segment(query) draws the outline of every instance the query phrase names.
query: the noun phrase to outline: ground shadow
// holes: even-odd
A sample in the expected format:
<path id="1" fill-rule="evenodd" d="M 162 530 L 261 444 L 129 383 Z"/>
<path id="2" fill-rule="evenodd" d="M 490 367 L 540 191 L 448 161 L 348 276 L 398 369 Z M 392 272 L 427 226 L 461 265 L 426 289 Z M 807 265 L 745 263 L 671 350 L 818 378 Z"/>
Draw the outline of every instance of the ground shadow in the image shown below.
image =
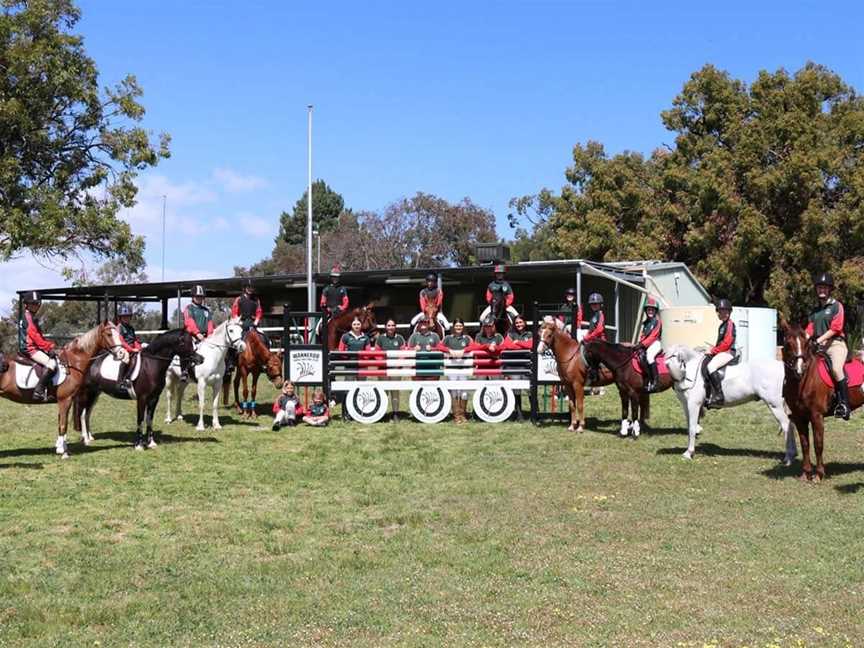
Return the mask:
<path id="1" fill-rule="evenodd" d="M 712 443 L 697 443 L 696 450 L 696 455 L 715 456 L 749 457 L 782 460 L 784 457 L 784 452 L 775 450 L 764 450 L 748 448 L 725 448 Z M 655 454 L 662 455 L 681 454 L 688 448 L 684 447 L 662 448 L 657 450 Z"/>
<path id="2" fill-rule="evenodd" d="M 4 469 L 17 468 L 35 470 L 42 470 L 45 464 L 39 463 L 33 463 L 15 462 L 11 462 L 13 463 L 0 464 L 0 470 Z"/>
<path id="3" fill-rule="evenodd" d="M 4 450 L 0 450 L 0 458 L 11 457 L 49 455 L 54 456 L 56 453 L 55 446 L 47 446 L 32 448 L 20 448 Z M 71 441 L 67 439 L 71 455 L 98 452 L 126 447 L 122 445 L 96 446 L 83 446 L 79 440 Z"/>
<path id="4" fill-rule="evenodd" d="M 826 475 L 826 479 L 854 472 L 864 472 L 864 463 L 835 462 L 825 463 Z M 792 477 L 797 478 L 801 475 L 802 463 L 798 458 L 790 467 L 778 466 L 762 471 L 763 475 L 776 479 Z M 864 487 L 864 483 L 853 484 L 834 487 L 840 492 L 849 494 L 853 493 L 859 488 Z"/>
<path id="5" fill-rule="evenodd" d="M 220 443 L 220 440 L 211 436 L 204 437 L 196 436 L 182 436 L 169 434 L 156 431 L 154 435 L 157 443 Z M 113 432 L 95 433 L 96 440 L 103 439 L 107 439 L 124 443 L 126 445 L 131 445 L 135 442 L 136 432 L 129 432 L 117 431 Z"/>
<path id="6" fill-rule="evenodd" d="M 834 487 L 836 491 L 842 494 L 855 494 L 860 490 L 864 489 L 864 482 L 854 482 L 856 483 L 847 484 Z"/>

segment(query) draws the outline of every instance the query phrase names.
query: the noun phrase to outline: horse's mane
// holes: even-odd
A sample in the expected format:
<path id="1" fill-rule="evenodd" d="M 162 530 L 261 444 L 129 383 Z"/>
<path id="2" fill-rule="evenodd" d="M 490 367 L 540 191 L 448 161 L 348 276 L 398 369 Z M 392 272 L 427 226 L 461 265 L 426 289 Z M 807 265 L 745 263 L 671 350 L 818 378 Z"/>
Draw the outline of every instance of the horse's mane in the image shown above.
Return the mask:
<path id="1" fill-rule="evenodd" d="M 154 338 L 152 342 L 142 351 L 149 355 L 152 355 L 161 352 L 167 347 L 171 345 L 184 333 L 185 329 L 177 328 L 165 332 Z"/>
<path id="2" fill-rule="evenodd" d="M 681 358 L 685 363 L 699 356 L 704 354 L 685 345 L 674 345 L 666 350 L 666 357 L 676 355 Z"/>
<path id="3" fill-rule="evenodd" d="M 100 323 L 88 331 L 73 339 L 68 346 L 79 350 L 90 355 L 94 353 L 99 340 L 99 332 L 104 323 Z"/>

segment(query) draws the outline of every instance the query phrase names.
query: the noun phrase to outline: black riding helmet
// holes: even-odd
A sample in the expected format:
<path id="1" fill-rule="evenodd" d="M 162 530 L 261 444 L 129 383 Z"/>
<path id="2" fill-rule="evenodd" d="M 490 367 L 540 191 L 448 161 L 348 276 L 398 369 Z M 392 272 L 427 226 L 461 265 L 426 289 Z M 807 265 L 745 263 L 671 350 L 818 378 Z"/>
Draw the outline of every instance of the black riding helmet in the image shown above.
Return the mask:
<path id="1" fill-rule="evenodd" d="M 834 288 L 834 282 L 832 274 L 829 272 L 823 272 L 816 277 L 814 281 L 814 285 L 825 285 L 831 288 Z"/>
<path id="2" fill-rule="evenodd" d="M 253 283 L 251 279 L 246 279 L 243 283 L 243 291 L 247 291 L 251 294 L 255 294 L 255 288 Z"/>
<path id="3" fill-rule="evenodd" d="M 427 275 L 425 279 L 427 283 L 430 282 L 437 282 L 437 277 L 435 274 L 431 273 Z"/>
<path id="4" fill-rule="evenodd" d="M 733 309 L 731 302 L 727 298 L 723 298 L 718 301 L 716 306 L 716 310 L 727 310 L 732 311 Z"/>
<path id="5" fill-rule="evenodd" d="M 37 291 L 29 291 L 22 294 L 21 300 L 23 304 L 41 304 L 41 298 Z"/>
<path id="6" fill-rule="evenodd" d="M 575 298 L 577 294 L 577 293 L 576 289 L 572 287 L 568 287 L 565 291 L 565 297 L 569 297 L 571 296 Z"/>

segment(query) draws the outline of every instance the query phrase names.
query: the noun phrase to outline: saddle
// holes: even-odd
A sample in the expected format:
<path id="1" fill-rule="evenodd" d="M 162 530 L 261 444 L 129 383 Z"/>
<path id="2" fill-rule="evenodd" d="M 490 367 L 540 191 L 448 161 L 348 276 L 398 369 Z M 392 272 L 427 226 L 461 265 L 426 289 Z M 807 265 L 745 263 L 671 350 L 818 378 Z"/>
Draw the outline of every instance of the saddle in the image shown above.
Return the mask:
<path id="1" fill-rule="evenodd" d="M 37 385 L 42 376 L 47 371 L 44 367 L 34 361 L 28 356 L 18 353 L 15 360 L 16 377 L 16 384 L 19 389 L 34 389 Z M 67 366 L 58 360 L 58 369 L 55 373 L 52 379 L 51 384 L 56 387 L 62 383 L 66 378 L 68 374 Z"/>
<path id="2" fill-rule="evenodd" d="M 115 360 L 112 355 L 107 355 L 102 361 L 100 367 L 100 374 L 103 379 L 114 382 L 119 380 L 120 367 L 122 363 L 118 360 Z M 130 369 L 127 375 L 127 379 L 134 382 L 140 372 L 141 364 L 141 352 L 134 352 L 130 359 Z"/>
<path id="3" fill-rule="evenodd" d="M 741 357 L 740 352 L 736 350 L 733 359 L 726 365 L 715 372 L 718 376 L 721 382 L 725 377 L 726 368 L 740 364 Z M 710 382 L 708 369 L 708 365 L 712 357 L 705 355 L 699 368 L 706 385 L 710 387 Z"/>
<path id="4" fill-rule="evenodd" d="M 848 380 L 848 384 L 849 388 L 861 386 L 864 382 L 864 363 L 857 359 L 855 359 L 850 362 L 845 363 L 844 370 Z M 826 386 L 834 388 L 835 384 L 830 368 L 829 361 L 826 357 L 821 357 L 821 362 L 818 363 L 818 369 L 820 378 Z"/>
<path id="5" fill-rule="evenodd" d="M 647 357 L 643 350 L 642 352 L 633 355 L 631 362 L 633 368 L 639 375 L 643 375 L 643 373 L 647 364 Z M 656 356 L 655 361 L 658 371 L 658 376 L 667 375 L 669 372 L 664 354 L 661 353 Z"/>

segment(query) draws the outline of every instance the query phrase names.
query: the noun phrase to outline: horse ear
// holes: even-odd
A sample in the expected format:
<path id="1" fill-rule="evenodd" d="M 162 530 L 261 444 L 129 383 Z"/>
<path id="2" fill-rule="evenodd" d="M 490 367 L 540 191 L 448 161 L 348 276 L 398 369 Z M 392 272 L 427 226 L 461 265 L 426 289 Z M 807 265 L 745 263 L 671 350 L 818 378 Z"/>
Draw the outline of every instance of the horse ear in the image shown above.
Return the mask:
<path id="1" fill-rule="evenodd" d="M 790 326 L 789 322 L 786 319 L 782 312 L 778 314 L 779 326 L 783 333 L 788 333 Z"/>

